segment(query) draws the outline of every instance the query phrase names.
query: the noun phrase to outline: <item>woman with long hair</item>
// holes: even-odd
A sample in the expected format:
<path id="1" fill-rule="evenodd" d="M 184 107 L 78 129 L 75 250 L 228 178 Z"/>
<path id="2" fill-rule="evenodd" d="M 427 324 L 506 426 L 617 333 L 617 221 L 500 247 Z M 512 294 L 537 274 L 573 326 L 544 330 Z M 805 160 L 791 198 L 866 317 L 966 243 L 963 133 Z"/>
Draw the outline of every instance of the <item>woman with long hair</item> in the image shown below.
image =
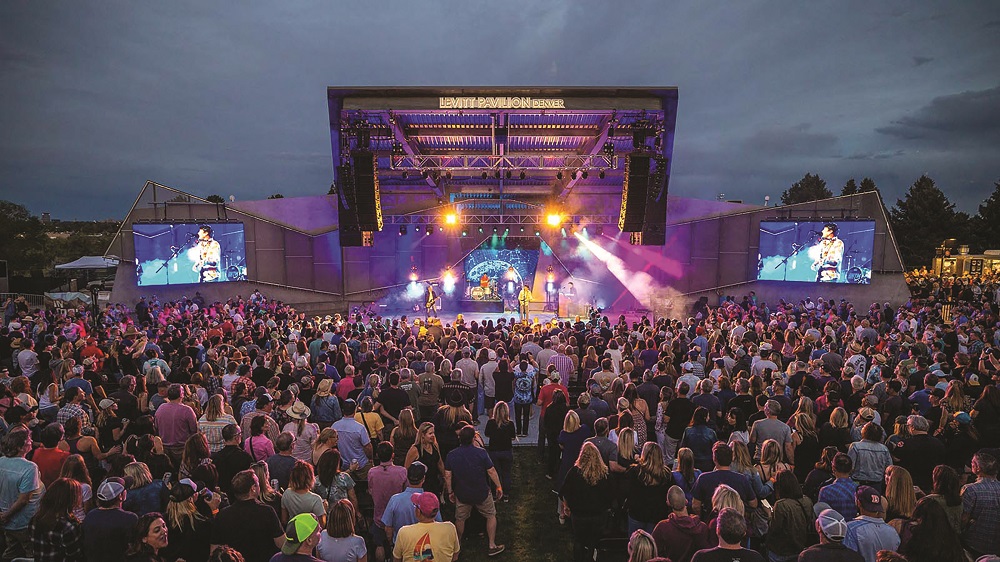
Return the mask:
<path id="1" fill-rule="evenodd" d="M 678 450 L 675 469 L 672 473 L 672 477 L 675 484 L 683 490 L 689 507 L 691 505 L 693 487 L 697 479 L 703 472 L 694 467 L 694 457 L 693 452 L 688 448 L 684 447 Z"/>
<path id="2" fill-rule="evenodd" d="M 690 448 L 694 454 L 696 467 L 703 471 L 708 471 L 714 469 L 714 462 L 712 456 L 712 449 L 718 438 L 716 432 L 708 425 L 710 413 L 708 409 L 700 406 L 694 410 L 689 426 L 685 429 L 679 446 Z"/>
<path id="3" fill-rule="evenodd" d="M 820 458 L 808 474 L 803 484 L 803 491 L 807 495 L 815 502 L 817 500 L 820 488 L 833 478 L 833 461 L 839 451 L 837 447 L 831 446 L 823 447 Z"/>
<path id="4" fill-rule="evenodd" d="M 794 448 L 793 457 L 793 463 L 795 474 L 801 483 L 805 481 L 809 473 L 820 459 L 822 449 L 819 443 L 818 434 L 815 427 L 815 418 L 804 411 L 794 415 L 790 421 L 792 428 L 792 440 Z"/>
<path id="5" fill-rule="evenodd" d="M 82 526 L 75 513 L 81 502 L 81 486 L 78 481 L 67 478 L 59 478 L 52 483 L 41 497 L 38 510 L 30 521 L 29 532 L 34 554 L 34 560 L 41 562 L 75 562 L 84 560 Z"/>
<path id="6" fill-rule="evenodd" d="M 126 562 L 167 562 L 160 552 L 168 546 L 168 527 L 163 515 L 157 512 L 141 515 L 136 524 L 126 555 Z"/>
<path id="7" fill-rule="evenodd" d="M 981 447 L 997 447 L 1000 443 L 1000 389 L 995 385 L 987 384 L 981 396 L 975 403 L 970 413 L 974 421 L 975 428 L 982 437 Z"/>
<path id="8" fill-rule="evenodd" d="M 446 398 L 446 403 L 438 408 L 432 421 L 435 426 L 436 434 L 442 455 L 445 459 L 449 453 L 458 446 L 458 439 L 457 432 L 461 422 L 473 424 L 473 416 L 466 406 L 462 393 L 454 389 Z"/>
<path id="9" fill-rule="evenodd" d="M 656 443 L 648 442 L 644 446 L 638 463 L 626 472 L 628 528 L 630 534 L 639 529 L 650 532 L 657 523 L 668 515 L 666 496 L 668 490 L 673 481 L 670 473 L 663 463 L 662 451 Z"/>
<path id="10" fill-rule="evenodd" d="M 898 465 L 891 465 L 885 469 L 885 494 L 888 504 L 884 520 L 899 532 L 904 524 L 911 519 L 916 503 L 916 495 L 912 478 L 908 470 Z"/>
<path id="11" fill-rule="evenodd" d="M 424 485 L 424 490 L 440 495 L 443 491 L 444 462 L 442 453 L 436 437 L 436 425 L 431 422 L 424 422 L 419 425 L 417 440 L 407 453 L 404 465 L 407 469 L 413 462 L 418 460 L 427 467 Z"/>
<path id="12" fill-rule="evenodd" d="M 104 472 L 99 462 L 113 454 L 121 451 L 121 447 L 115 447 L 106 453 L 102 451 L 96 439 L 88 435 L 82 435 L 81 417 L 72 417 L 65 422 L 65 437 L 58 447 L 73 454 L 82 456 L 91 475 L 100 480 Z"/>
<path id="13" fill-rule="evenodd" d="M 293 517 L 302 513 L 312 513 L 321 524 L 325 525 L 326 511 L 326 506 L 323 498 L 313 492 L 316 479 L 313 467 L 310 463 L 297 459 L 290 473 L 288 488 L 283 492 L 281 500 L 281 520 L 284 524 Z"/>
<path id="14" fill-rule="evenodd" d="M 574 560 L 579 562 L 592 560 L 594 550 L 602 537 L 605 514 L 611 505 L 613 494 L 608 470 L 597 447 L 592 443 L 584 443 L 573 465 L 567 473 L 559 490 L 559 495 L 562 505 L 560 519 L 570 518 L 574 539 Z"/>
<path id="15" fill-rule="evenodd" d="M 190 478 L 195 468 L 204 461 L 211 462 L 211 454 L 205 434 L 197 433 L 190 436 L 185 442 L 179 469 L 179 479 Z"/>
<path id="16" fill-rule="evenodd" d="M 632 533 L 629 540 L 627 549 L 629 557 L 628 562 L 647 562 L 653 559 L 657 558 L 657 550 L 655 542 L 651 534 L 645 530 L 639 529 Z"/>
<path id="17" fill-rule="evenodd" d="M 352 477 L 347 472 L 342 470 L 341 455 L 338 450 L 328 450 L 321 458 L 317 465 L 315 482 L 312 490 L 329 506 L 342 499 L 349 499 L 356 509 L 359 505 L 355 489 L 356 484 Z"/>
<path id="18" fill-rule="evenodd" d="M 781 447 L 775 439 L 766 439 L 761 446 L 760 459 L 756 468 L 763 482 L 771 481 L 779 471 L 786 470 L 790 470 L 791 467 L 786 463 L 782 461 L 782 452 Z"/>
<path id="19" fill-rule="evenodd" d="M 901 540 L 898 552 L 904 555 L 908 562 L 929 562 L 962 561 L 966 559 L 960 536 L 950 525 L 947 514 L 938 502 L 929 497 L 924 497 L 915 505 L 911 520 L 905 524 L 900 534 Z"/>
<path id="20" fill-rule="evenodd" d="M 244 451 L 251 455 L 254 461 L 264 461 L 271 456 L 275 454 L 273 443 L 265 434 L 265 428 L 267 420 L 267 416 L 256 416 L 251 421 L 250 427 L 251 433 L 244 441 L 243 446 Z"/>
<path id="21" fill-rule="evenodd" d="M 725 418 L 727 430 L 730 432 L 727 441 L 730 446 L 736 442 L 749 443 L 749 430 L 746 415 L 741 407 L 731 407 L 727 412 Z"/>
<path id="22" fill-rule="evenodd" d="M 568 403 L 568 398 L 560 389 L 552 393 L 552 401 L 545 411 L 545 415 L 542 421 L 545 433 L 545 440 L 548 445 L 546 449 L 546 477 L 551 479 L 557 476 L 560 458 L 560 449 L 557 444 L 559 436 L 563 428 L 564 418 L 569 410 Z"/>
<path id="23" fill-rule="evenodd" d="M 841 405 L 833 408 L 828 422 L 824 423 L 818 432 L 819 444 L 821 447 L 836 446 L 840 452 L 846 453 L 849 445 L 852 441 L 849 425 L 849 419 L 846 411 Z"/>
<path id="24" fill-rule="evenodd" d="M 338 449 L 339 437 L 338 431 L 330 427 L 321 430 L 317 438 L 313 443 L 311 461 L 314 466 L 318 463 L 323 453 L 331 449 Z"/>
<path id="25" fill-rule="evenodd" d="M 647 440 L 647 423 L 652 419 L 650 414 L 649 407 L 644 399 L 640 398 L 635 384 L 629 383 L 625 388 L 623 395 L 628 401 L 628 407 L 627 411 L 632 414 L 639 444 L 644 444 Z"/>
<path id="26" fill-rule="evenodd" d="M 287 412 L 292 421 L 286 424 L 282 431 L 291 433 L 296 436 L 291 455 L 298 460 L 305 462 L 311 462 L 312 456 L 312 445 L 317 439 L 320 431 L 318 425 L 307 421 L 311 413 L 310 408 L 297 399 Z"/>
<path id="27" fill-rule="evenodd" d="M 508 404 L 501 401 L 494 405 L 491 417 L 487 422 L 485 429 L 485 434 L 489 441 L 487 448 L 490 457 L 497 470 L 501 483 L 505 492 L 512 487 L 511 477 L 513 465 L 513 442 L 516 438 L 516 431 L 513 423 L 510 418 L 510 413 Z M 508 502 L 508 494 L 504 493 L 501 501 Z"/>
<path id="28" fill-rule="evenodd" d="M 406 456 L 416 439 L 418 431 L 415 422 L 414 412 L 412 408 L 405 408 L 399 412 L 399 423 L 392 430 L 390 434 L 389 441 L 393 448 L 393 463 L 398 466 L 404 466 Z"/>
<path id="29" fill-rule="evenodd" d="M 79 504 L 75 507 L 75 515 L 80 524 L 84 521 L 87 512 L 94 507 L 93 490 L 93 484 L 90 473 L 83 458 L 79 455 L 71 455 L 65 460 L 60 472 L 60 477 L 74 480 L 79 483 L 81 487 Z"/>
<path id="30" fill-rule="evenodd" d="M 774 477 L 775 499 L 767 536 L 767 548 L 772 562 L 789 562 L 797 560 L 799 553 L 812 544 L 809 536 L 813 526 L 814 517 L 812 501 L 804 495 L 798 481 L 791 470 L 783 469 L 777 472 Z"/>
<path id="31" fill-rule="evenodd" d="M 168 527 L 169 543 L 160 554 L 170 560 L 182 559 L 188 562 L 204 562 L 208 559 L 211 543 L 210 535 L 211 529 L 211 517 L 201 512 L 197 503 L 200 497 L 197 484 L 189 480 L 183 480 L 173 485 L 170 491 L 165 514 Z M 213 494 L 211 499 L 206 501 L 207 513 L 210 514 L 218 509 L 222 499 L 221 495 Z"/>
<path id="32" fill-rule="evenodd" d="M 717 528 L 716 521 L 721 510 L 728 507 L 736 510 L 742 514 L 746 514 L 745 505 L 739 493 L 733 488 L 725 484 L 720 484 L 716 488 L 711 497 L 711 512 L 710 521 L 708 527 L 713 540 L 709 541 L 713 544 L 717 543 L 717 537 L 714 530 Z"/>
<path id="33" fill-rule="evenodd" d="M 235 418 L 225 410 L 225 397 L 221 394 L 214 394 L 209 399 L 204 412 L 198 422 L 198 426 L 199 432 L 205 435 L 210 453 L 216 453 L 224 447 L 224 440 L 222 437 L 222 429 L 228 425 L 237 423 Z"/>
<path id="34" fill-rule="evenodd" d="M 900 443 L 910 437 L 909 430 L 907 424 L 907 416 L 903 415 L 895 417 L 893 424 L 893 434 L 889 436 L 886 442 L 887 447 L 893 450 Z"/>
<path id="35" fill-rule="evenodd" d="M 259 493 L 256 499 L 262 503 L 270 506 L 274 509 L 276 514 L 281 514 L 281 491 L 277 489 L 277 479 L 271 479 L 268 466 L 264 460 L 252 463 L 250 469 L 253 470 L 258 479 L 259 485 Z"/>
<path id="36" fill-rule="evenodd" d="M 556 442 L 561 450 L 561 460 L 555 480 L 555 490 L 559 490 L 567 473 L 574 464 L 586 439 L 592 436 L 590 428 L 581 424 L 579 416 L 576 411 L 571 410 L 564 415 L 563 428 L 559 434 Z"/>
<path id="37" fill-rule="evenodd" d="M 341 499 L 331 505 L 324 532 L 320 535 L 320 541 L 316 548 L 316 556 L 325 562 L 367 562 L 367 549 L 365 539 L 355 534 L 355 522 L 357 518 L 357 513 L 353 503 L 345 499 Z"/>
<path id="38" fill-rule="evenodd" d="M 927 496 L 938 502 L 945 511 L 952 529 L 957 533 L 962 533 L 962 505 L 961 492 L 962 484 L 958 473 L 951 466 L 941 464 L 935 467 L 932 473 L 932 493 Z"/>

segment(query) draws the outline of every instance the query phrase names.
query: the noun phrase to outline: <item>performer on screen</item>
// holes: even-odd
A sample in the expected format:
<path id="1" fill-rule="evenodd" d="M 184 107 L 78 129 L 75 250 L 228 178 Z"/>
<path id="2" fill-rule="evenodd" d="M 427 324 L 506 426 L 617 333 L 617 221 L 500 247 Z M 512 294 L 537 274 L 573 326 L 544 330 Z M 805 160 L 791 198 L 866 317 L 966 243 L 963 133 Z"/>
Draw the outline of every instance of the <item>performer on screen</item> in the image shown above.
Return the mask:
<path id="1" fill-rule="evenodd" d="M 823 227 L 819 241 L 813 248 L 818 248 L 818 254 L 811 268 L 818 272 L 816 281 L 835 283 L 840 279 L 840 271 L 845 249 L 844 242 L 838 238 L 839 227 L 834 223 L 827 223 Z"/>
<path id="2" fill-rule="evenodd" d="M 203 225 L 198 230 L 196 247 L 197 253 L 197 258 L 192 269 L 199 274 L 199 282 L 203 283 L 208 282 L 216 282 L 220 280 L 220 275 L 219 266 L 221 259 L 221 247 L 218 241 L 212 238 L 213 232 L 211 226 Z"/>
<path id="3" fill-rule="evenodd" d="M 530 303 L 534 300 L 528 284 L 525 283 L 518 296 L 519 314 L 521 320 L 525 322 L 528 318 L 528 310 Z"/>
<path id="4" fill-rule="evenodd" d="M 440 297 L 436 292 L 432 284 L 428 283 L 425 302 L 425 314 L 428 319 L 432 316 L 437 318 L 436 307 L 440 298 Z"/>

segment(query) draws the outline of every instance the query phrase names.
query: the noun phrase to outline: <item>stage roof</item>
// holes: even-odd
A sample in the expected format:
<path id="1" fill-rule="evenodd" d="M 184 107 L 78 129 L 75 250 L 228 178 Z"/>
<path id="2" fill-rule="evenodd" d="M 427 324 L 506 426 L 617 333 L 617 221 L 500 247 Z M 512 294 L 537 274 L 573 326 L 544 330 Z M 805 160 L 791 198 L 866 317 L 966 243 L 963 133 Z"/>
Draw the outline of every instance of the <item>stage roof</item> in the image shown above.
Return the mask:
<path id="1" fill-rule="evenodd" d="M 626 154 L 634 150 L 634 132 L 644 133 L 646 150 L 666 158 L 668 170 L 672 153 L 678 93 L 676 88 L 453 88 L 330 88 L 328 93 L 334 166 L 347 162 L 351 149 L 358 147 L 359 129 L 367 130 L 371 149 L 378 154 L 381 193 L 432 191 L 439 199 L 460 200 L 467 194 L 513 195 L 522 200 L 565 198 L 571 195 L 621 193 Z"/>

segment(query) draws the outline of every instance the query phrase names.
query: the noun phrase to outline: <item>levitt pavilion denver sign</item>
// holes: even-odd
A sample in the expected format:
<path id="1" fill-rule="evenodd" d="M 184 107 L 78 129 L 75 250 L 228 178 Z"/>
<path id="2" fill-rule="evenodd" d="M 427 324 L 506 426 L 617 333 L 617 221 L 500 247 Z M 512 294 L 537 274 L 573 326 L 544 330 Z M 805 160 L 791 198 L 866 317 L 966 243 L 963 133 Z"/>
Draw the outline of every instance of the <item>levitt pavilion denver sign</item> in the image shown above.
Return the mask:
<path id="1" fill-rule="evenodd" d="M 439 97 L 439 109 L 561 109 L 565 108 L 564 99 L 558 98 L 507 97 L 499 96 L 495 97 Z"/>

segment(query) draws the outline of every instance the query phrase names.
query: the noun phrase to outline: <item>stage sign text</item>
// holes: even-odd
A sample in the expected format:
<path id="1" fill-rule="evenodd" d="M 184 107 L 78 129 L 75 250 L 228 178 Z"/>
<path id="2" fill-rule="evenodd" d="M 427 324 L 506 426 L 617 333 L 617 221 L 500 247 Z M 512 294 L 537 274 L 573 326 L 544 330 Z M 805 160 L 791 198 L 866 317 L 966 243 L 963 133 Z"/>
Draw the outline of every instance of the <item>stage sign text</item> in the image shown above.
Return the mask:
<path id="1" fill-rule="evenodd" d="M 439 109 L 565 109 L 564 99 L 554 98 L 510 97 L 439 97 Z"/>

